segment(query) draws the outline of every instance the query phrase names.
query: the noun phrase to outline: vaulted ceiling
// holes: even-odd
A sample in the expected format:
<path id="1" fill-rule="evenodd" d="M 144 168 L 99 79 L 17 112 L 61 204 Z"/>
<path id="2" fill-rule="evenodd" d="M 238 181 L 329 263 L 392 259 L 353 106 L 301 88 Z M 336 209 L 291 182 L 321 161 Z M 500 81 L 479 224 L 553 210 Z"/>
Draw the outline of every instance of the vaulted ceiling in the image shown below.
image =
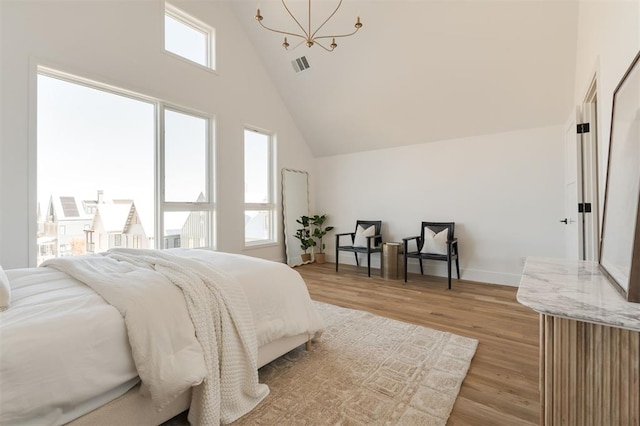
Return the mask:
<path id="1" fill-rule="evenodd" d="M 282 48 L 282 36 L 262 29 L 253 17 L 259 6 L 266 25 L 292 32 L 299 31 L 278 0 L 232 1 L 232 7 L 314 154 L 325 156 L 563 124 L 572 109 L 574 82 L 578 9 L 577 2 L 566 0 L 516 0 L 494 1 L 480 0 L 344 1 L 341 8 L 325 27 L 328 33 L 350 32 L 358 14 L 365 25 L 356 35 L 337 40 L 339 46 L 331 54 L 318 47 L 295 46 L 294 38 L 289 37 L 289 51 Z M 312 27 L 317 27 L 337 4 L 338 0 L 312 0 Z M 307 1 L 294 0 L 286 2 L 302 23 L 306 21 Z M 297 74 L 290 61 L 305 55 L 311 67 Z"/>

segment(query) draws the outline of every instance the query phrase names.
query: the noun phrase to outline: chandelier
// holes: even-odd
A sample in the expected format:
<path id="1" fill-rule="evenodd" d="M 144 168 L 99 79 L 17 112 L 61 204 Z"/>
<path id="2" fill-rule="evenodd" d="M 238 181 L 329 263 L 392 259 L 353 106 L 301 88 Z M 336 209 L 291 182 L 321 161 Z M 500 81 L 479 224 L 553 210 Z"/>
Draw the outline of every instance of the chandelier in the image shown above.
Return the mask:
<path id="1" fill-rule="evenodd" d="M 316 30 L 312 32 L 311 23 L 311 0 L 308 0 L 308 27 L 306 30 L 297 18 L 292 13 L 284 0 L 282 0 L 282 4 L 289 15 L 299 27 L 302 33 L 295 33 L 278 30 L 268 27 L 262 23 L 263 17 L 258 8 L 255 17 L 255 18 L 262 27 L 270 31 L 286 35 L 282 45 L 286 50 L 290 45 L 287 40 L 287 36 L 297 37 L 303 39 L 294 48 L 294 49 L 304 42 L 309 48 L 316 44 L 325 50 L 331 52 L 337 47 L 336 38 L 348 37 L 355 34 L 362 26 L 359 15 L 354 26 L 355 30 L 351 33 L 330 35 L 317 35 L 322 28 L 336 13 L 342 4 L 342 0 L 339 1 L 335 9 Z M 320 39 L 332 39 L 331 44 L 327 47 L 320 43 Z"/>

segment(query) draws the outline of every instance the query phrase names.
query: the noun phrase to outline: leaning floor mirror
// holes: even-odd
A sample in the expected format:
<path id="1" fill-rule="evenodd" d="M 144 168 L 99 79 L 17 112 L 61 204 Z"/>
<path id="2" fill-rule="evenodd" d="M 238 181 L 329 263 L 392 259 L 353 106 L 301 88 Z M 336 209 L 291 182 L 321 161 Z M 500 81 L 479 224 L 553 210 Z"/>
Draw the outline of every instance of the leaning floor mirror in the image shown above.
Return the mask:
<path id="1" fill-rule="evenodd" d="M 310 263 L 310 261 L 303 262 L 301 256 L 304 252 L 301 246 L 301 241 L 295 237 L 296 230 L 302 226 L 295 221 L 303 216 L 309 216 L 309 203 L 308 174 L 307 172 L 288 169 L 282 169 L 282 194 L 285 240 L 287 264 L 290 266 L 297 266 L 306 263 Z"/>
<path id="2" fill-rule="evenodd" d="M 638 52 L 613 94 L 612 116 L 602 232 L 601 237 L 600 267 L 628 302 L 640 302 L 640 52 Z"/>

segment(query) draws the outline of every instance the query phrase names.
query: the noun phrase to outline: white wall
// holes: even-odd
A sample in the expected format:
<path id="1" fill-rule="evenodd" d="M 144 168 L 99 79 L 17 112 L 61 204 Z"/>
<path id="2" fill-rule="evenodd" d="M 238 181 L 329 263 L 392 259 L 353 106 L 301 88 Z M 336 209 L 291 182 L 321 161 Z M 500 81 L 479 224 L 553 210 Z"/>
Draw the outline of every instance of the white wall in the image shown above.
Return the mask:
<path id="1" fill-rule="evenodd" d="M 581 0 L 579 6 L 578 35 L 575 81 L 575 102 L 577 106 L 583 103 L 590 84 L 595 74 L 598 88 L 598 131 L 600 194 L 600 212 L 603 204 L 610 132 L 613 92 L 633 59 L 640 49 L 640 0 Z"/>
<path id="2" fill-rule="evenodd" d="M 248 124 L 277 133 L 277 169 L 287 167 L 311 171 L 313 164 L 310 151 L 239 25 L 227 2 L 177 1 L 176 5 L 215 28 L 217 37 L 217 74 L 209 72 L 163 52 L 163 2 L 159 1 L 22 1 L 0 1 L 2 99 L 0 143 L 0 264 L 7 268 L 24 267 L 35 262 L 36 205 L 35 182 L 35 65 L 42 64 L 67 72 L 208 113 L 216 116 L 217 249 L 240 253 L 243 249 L 243 125 Z M 284 260 L 284 248 L 280 245 L 248 251 L 246 254 L 277 260 Z"/>
<path id="3" fill-rule="evenodd" d="M 359 154 L 323 158 L 316 160 L 317 174 L 324 179 L 316 185 L 318 212 L 330 214 L 338 232 L 352 231 L 356 219 L 361 218 L 385 220 L 384 233 L 388 241 L 419 233 L 419 222 L 423 220 L 456 220 L 456 233 L 459 237 L 463 272 L 465 279 L 499 283 L 517 284 L 522 267 L 521 258 L 527 256 L 564 257 L 564 229 L 558 220 L 564 216 L 563 183 L 563 126 L 441 142 Z M 579 6 L 574 100 L 576 105 L 582 104 L 592 78 L 597 75 L 598 94 L 600 193 L 604 194 L 613 91 L 640 47 L 640 0 L 581 0 Z M 445 275 L 444 262 L 430 262 L 438 265 L 431 273 Z M 353 257 L 342 254 L 341 262 L 354 264 Z M 329 253 L 334 253 L 334 239 L 330 239 Z M 378 267 L 379 259 L 376 255 L 374 263 Z M 409 270 L 418 271 L 414 263 Z M 369 170 L 379 170 L 378 175 Z"/>
<path id="4" fill-rule="evenodd" d="M 337 227 L 327 240 L 328 259 L 335 258 L 335 238 L 332 234 L 339 232 L 352 232 L 357 219 L 382 220 L 384 241 L 398 241 L 402 238 L 420 234 L 420 221 L 454 221 L 459 242 L 462 278 L 469 280 L 517 285 L 522 271 L 522 259 L 527 256 L 563 257 L 564 253 L 564 226 L 558 221 L 563 217 L 563 127 L 545 128 L 429 143 L 385 150 L 316 159 L 317 180 L 315 186 L 317 213 L 328 213 L 330 225 Z M 432 262 L 425 272 L 446 276 L 446 262 Z M 340 263 L 355 263 L 352 253 L 341 253 Z M 415 262 L 409 267 L 409 271 L 420 272 Z M 371 265 L 379 266 L 379 256 L 375 255 Z"/>

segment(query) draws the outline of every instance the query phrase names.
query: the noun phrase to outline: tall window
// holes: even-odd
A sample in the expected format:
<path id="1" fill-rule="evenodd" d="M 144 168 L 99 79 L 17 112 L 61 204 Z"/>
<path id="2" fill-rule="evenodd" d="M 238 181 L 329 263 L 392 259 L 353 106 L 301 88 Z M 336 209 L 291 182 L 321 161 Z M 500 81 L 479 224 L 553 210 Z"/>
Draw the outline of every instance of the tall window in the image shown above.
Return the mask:
<path id="1" fill-rule="evenodd" d="M 210 154 L 208 141 L 210 132 L 208 119 L 172 109 L 164 109 L 164 192 L 162 202 L 164 213 L 164 236 L 175 243 L 170 246 L 174 248 L 176 241 L 184 247 L 193 248 L 212 246 L 209 239 L 212 222 L 212 210 L 210 185 Z"/>
<path id="2" fill-rule="evenodd" d="M 275 242 L 275 232 L 274 228 L 275 206 L 273 198 L 273 146 L 272 137 L 268 134 L 251 129 L 244 129 L 244 175 L 245 221 L 245 246 L 252 246 L 271 243 Z"/>
<path id="3" fill-rule="evenodd" d="M 38 227 L 38 264 L 50 257 L 105 251 L 113 247 L 146 248 L 177 247 L 183 240 L 190 247 L 213 247 L 212 137 L 210 118 L 168 106 L 161 102 L 41 68 L 38 75 L 37 194 L 39 208 Z"/>
<path id="4" fill-rule="evenodd" d="M 165 4 L 165 20 L 164 24 L 165 40 L 165 50 L 173 53 L 191 61 L 215 70 L 215 54 L 214 50 L 215 42 L 213 29 L 207 25 L 177 8 L 169 4 Z"/>

